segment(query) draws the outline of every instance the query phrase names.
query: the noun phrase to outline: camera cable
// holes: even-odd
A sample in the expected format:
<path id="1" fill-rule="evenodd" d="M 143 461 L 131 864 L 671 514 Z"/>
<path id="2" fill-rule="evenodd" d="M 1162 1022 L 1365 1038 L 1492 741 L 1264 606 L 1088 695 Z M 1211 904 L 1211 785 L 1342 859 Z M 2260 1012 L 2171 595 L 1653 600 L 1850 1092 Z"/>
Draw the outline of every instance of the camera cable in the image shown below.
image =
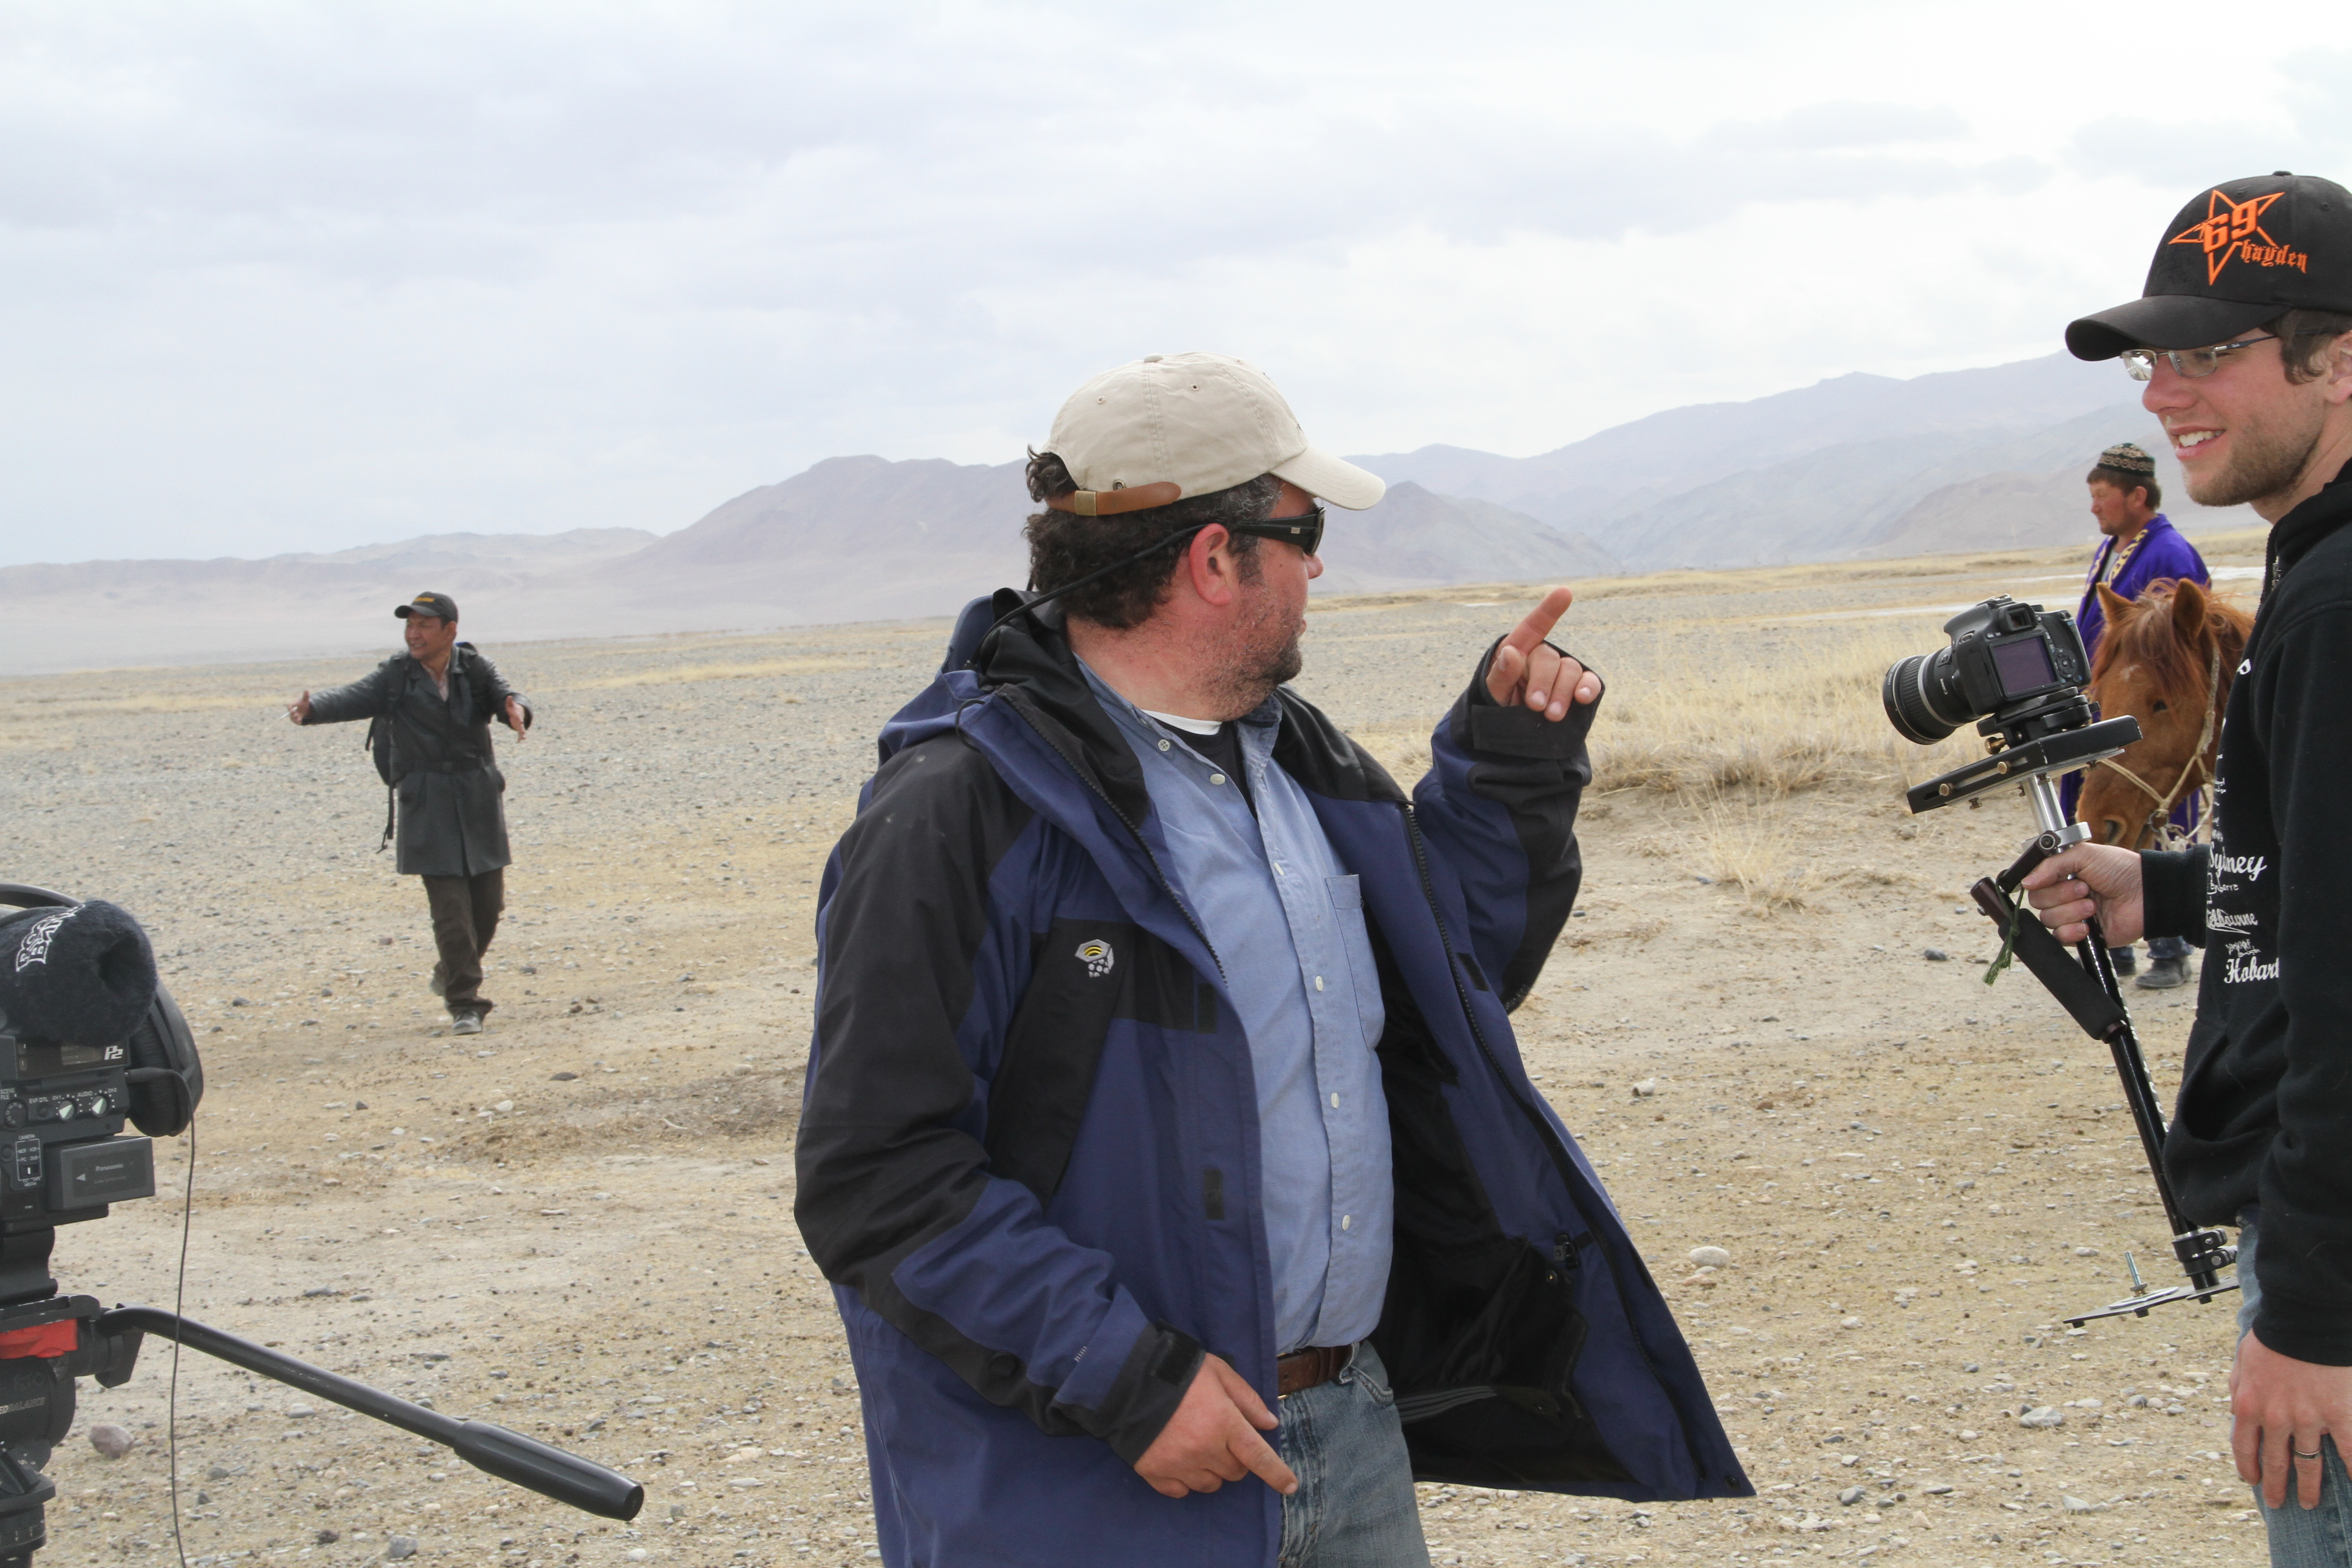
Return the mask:
<path id="1" fill-rule="evenodd" d="M 181 1568 L 188 1568 L 183 1534 L 179 1481 L 176 1414 L 181 1347 L 176 1336 L 173 1342 L 171 1367 L 167 1384 L 167 1454 L 169 1468 L 169 1490 L 175 1552 Z M 173 1310 L 175 1317 L 184 1316 L 185 1278 L 192 1226 L 194 1180 L 197 1155 L 196 1120 L 192 1110 L 187 1127 L 187 1166 L 184 1191 L 183 1228 L 177 1266 Z"/>

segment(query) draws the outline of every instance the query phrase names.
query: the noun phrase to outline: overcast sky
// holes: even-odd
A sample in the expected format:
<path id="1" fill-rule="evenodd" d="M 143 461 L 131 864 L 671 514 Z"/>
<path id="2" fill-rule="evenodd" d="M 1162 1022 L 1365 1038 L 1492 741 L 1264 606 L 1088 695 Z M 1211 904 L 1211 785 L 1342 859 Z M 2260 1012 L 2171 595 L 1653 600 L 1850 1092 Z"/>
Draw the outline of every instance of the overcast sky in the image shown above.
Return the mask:
<path id="1" fill-rule="evenodd" d="M 1856 370 L 1902 376 L 2051 353 L 2067 318 L 2136 295 L 2159 228 L 2200 184 L 2284 167 L 2352 179 L 2352 52 L 2287 41 L 2343 35 L 2336 7 L 2243 6 L 2221 47 L 2210 5 L 400 5 L 0 4 L 0 562 L 322 550 L 433 531 L 682 527 L 726 498 L 838 453 L 1007 461 L 1087 374 L 1144 353 L 1216 348 L 1269 369 L 1320 446 L 1362 453 L 1445 442 L 1529 455 L 1662 407 L 1762 395 Z"/>

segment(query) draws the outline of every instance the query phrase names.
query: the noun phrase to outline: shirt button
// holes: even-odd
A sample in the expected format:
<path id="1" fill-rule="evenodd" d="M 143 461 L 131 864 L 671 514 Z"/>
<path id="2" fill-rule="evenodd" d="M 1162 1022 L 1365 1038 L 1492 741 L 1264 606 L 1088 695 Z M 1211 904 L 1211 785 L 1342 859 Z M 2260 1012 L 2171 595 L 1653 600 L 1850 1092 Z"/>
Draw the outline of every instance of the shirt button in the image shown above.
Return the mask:
<path id="1" fill-rule="evenodd" d="M 1325 991 L 1325 978 L 1318 974 L 1314 980 L 1315 988 L 1319 993 Z"/>
<path id="2" fill-rule="evenodd" d="M 1222 785 L 1226 782 L 1225 775 L 1221 773 L 1214 773 L 1210 775 L 1209 782 L 1213 785 Z"/>
<path id="3" fill-rule="evenodd" d="M 1351 1216 L 1343 1215 L 1341 1222 L 1341 1230 L 1346 1231 L 1351 1228 Z"/>
<path id="4" fill-rule="evenodd" d="M 1335 1091 L 1329 1095 L 1330 1105 L 1336 1109 L 1340 1105 L 1340 1094 Z"/>
<path id="5" fill-rule="evenodd" d="M 1161 739 L 1157 742 L 1158 750 L 1164 752 L 1171 750 L 1171 743 L 1169 740 Z"/>

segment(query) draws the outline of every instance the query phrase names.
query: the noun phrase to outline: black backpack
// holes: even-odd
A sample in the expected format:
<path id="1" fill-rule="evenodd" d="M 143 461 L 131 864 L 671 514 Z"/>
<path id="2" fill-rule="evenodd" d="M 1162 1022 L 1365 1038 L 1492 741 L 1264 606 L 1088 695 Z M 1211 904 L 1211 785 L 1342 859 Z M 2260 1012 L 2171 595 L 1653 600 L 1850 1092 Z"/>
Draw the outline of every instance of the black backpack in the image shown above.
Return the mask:
<path id="1" fill-rule="evenodd" d="M 396 787 L 398 781 L 394 773 L 393 753 L 393 715 L 388 710 L 372 717 L 362 744 L 372 755 L 375 769 L 387 789 L 387 816 L 377 853 L 381 854 L 393 841 L 396 826 Z M 394 656 L 397 660 L 407 661 L 412 656 L 403 654 Z M 404 687 L 406 672 L 404 668 L 401 685 Z M 398 700 L 398 688 L 395 688 L 394 703 Z"/>

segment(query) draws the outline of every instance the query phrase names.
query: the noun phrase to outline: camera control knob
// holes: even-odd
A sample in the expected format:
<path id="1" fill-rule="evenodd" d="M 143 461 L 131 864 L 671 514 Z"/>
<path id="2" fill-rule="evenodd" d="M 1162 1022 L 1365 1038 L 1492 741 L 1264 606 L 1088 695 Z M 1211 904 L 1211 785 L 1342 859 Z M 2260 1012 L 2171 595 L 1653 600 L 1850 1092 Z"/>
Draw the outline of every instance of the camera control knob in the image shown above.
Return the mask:
<path id="1" fill-rule="evenodd" d="M 92 1096 L 88 1103 L 87 1114 L 92 1116 L 102 1116 L 108 1113 L 110 1109 L 110 1100 L 107 1094 L 101 1092 Z"/>
<path id="2" fill-rule="evenodd" d="M 0 1123 L 9 1127 L 18 1127 L 24 1125 L 26 1120 L 26 1107 L 22 1101 L 12 1099 L 6 1101 L 4 1107 L 0 1107 Z"/>

